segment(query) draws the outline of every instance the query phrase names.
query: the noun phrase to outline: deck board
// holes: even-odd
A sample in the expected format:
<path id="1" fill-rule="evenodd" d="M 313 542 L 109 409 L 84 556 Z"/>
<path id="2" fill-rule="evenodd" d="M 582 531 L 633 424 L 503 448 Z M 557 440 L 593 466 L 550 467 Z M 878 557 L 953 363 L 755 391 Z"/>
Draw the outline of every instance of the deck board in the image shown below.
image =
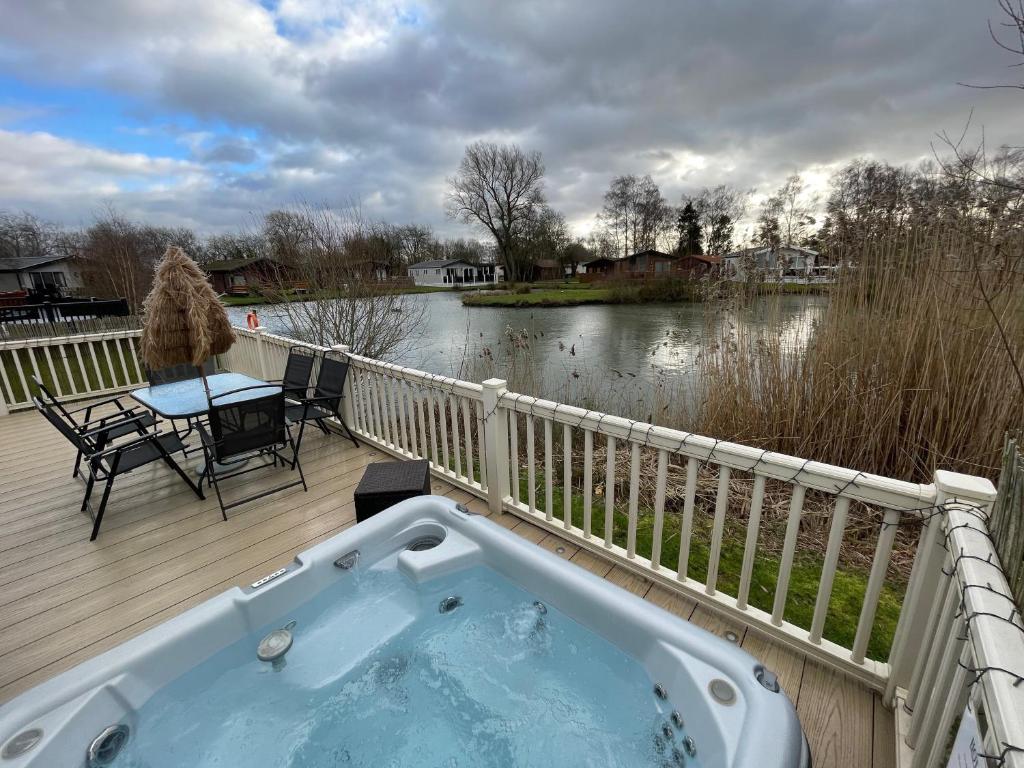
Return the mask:
<path id="1" fill-rule="evenodd" d="M 809 741 L 815 768 L 840 768 L 844 766 L 870 766 L 873 760 L 873 730 L 874 718 L 873 703 L 874 695 L 840 673 L 810 660 L 806 661 L 797 704 L 797 710 Z"/>
<path id="2" fill-rule="evenodd" d="M 893 713 L 884 707 L 881 697 L 876 694 L 873 698 L 874 721 L 873 738 L 873 768 L 896 768 L 896 725 Z"/>
<path id="3" fill-rule="evenodd" d="M 355 524 L 352 494 L 367 462 L 387 458 L 373 448 L 310 432 L 302 450 L 309 492 L 294 489 L 233 510 L 225 523 L 213 495 L 201 502 L 165 467 L 155 465 L 117 480 L 98 541 L 88 542 L 91 520 L 78 510 L 84 484 L 70 477 L 74 450 L 33 411 L 0 418 L 0 702 L 189 609 L 232 586 L 246 584 L 290 562 L 295 554 Z M 719 635 L 731 629 L 745 649 L 777 674 L 786 693 L 794 700 L 813 750 L 815 767 L 864 766 L 891 768 L 894 764 L 894 721 L 877 696 L 850 680 L 687 598 L 517 517 L 507 514 L 491 518 L 512 532 L 669 611 Z M 488 515 L 487 502 L 436 478 L 431 489 L 468 505 L 477 514 Z M 274 472 L 250 475 L 246 493 L 281 482 Z"/>

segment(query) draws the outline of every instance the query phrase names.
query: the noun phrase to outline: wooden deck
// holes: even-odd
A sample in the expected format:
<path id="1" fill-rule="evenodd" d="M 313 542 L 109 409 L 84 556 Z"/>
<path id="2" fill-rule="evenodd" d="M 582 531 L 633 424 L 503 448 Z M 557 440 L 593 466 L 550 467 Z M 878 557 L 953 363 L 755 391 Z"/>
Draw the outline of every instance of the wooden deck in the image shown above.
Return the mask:
<path id="1" fill-rule="evenodd" d="M 70 477 L 74 450 L 33 411 L 0 418 L 0 703 L 13 696 L 235 585 L 246 584 L 290 562 L 295 554 L 355 523 L 352 493 L 367 463 L 384 457 L 378 450 L 310 432 L 301 453 L 309 491 L 293 490 L 232 510 L 224 523 L 215 498 L 199 501 L 166 466 L 153 465 L 118 479 L 97 542 L 89 543 L 90 519 L 78 511 L 84 484 Z M 717 634 L 733 633 L 745 649 L 778 674 L 781 684 L 795 704 L 811 745 L 815 767 L 894 766 L 894 720 L 876 695 L 842 676 L 700 606 L 509 514 L 494 519 L 519 535 Z M 488 514 L 485 502 L 436 479 L 433 491 L 462 501 L 481 514 Z M 281 482 L 268 472 L 249 476 L 248 493 L 255 485 Z"/>

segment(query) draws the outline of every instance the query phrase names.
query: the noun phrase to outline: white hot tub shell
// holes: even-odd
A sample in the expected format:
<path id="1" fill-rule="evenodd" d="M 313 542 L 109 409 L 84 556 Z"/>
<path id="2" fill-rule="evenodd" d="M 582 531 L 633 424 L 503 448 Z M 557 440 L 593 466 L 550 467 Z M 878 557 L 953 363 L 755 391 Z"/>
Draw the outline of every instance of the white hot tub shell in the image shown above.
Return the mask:
<path id="1" fill-rule="evenodd" d="M 291 608 L 345 578 L 347 573 L 396 553 L 398 570 L 416 584 L 485 565 L 602 637 L 639 662 L 650 678 L 676 701 L 687 701 L 687 727 L 700 734 L 700 765 L 727 768 L 796 768 L 810 765 L 810 755 L 795 710 L 770 672 L 743 650 L 574 565 L 443 497 L 428 496 L 406 501 L 298 555 L 287 568 L 245 589 L 233 588 L 103 654 L 57 676 L 0 707 L 0 768 L 41 768 L 86 766 L 86 749 L 104 729 L 119 723 L 135 727 L 138 711 L 156 692 L 222 649 L 286 616 Z M 409 543 L 428 536 L 441 543 L 419 551 L 409 550 Z"/>

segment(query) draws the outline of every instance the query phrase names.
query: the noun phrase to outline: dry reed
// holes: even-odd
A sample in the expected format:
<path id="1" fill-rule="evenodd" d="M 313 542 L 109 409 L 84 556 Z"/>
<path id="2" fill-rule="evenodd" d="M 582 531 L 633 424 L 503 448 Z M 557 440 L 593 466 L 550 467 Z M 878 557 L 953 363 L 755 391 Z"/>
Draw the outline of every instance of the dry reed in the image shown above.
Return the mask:
<path id="1" fill-rule="evenodd" d="M 935 469 L 941 468 L 994 477 L 999 466 L 1003 435 L 1024 422 L 1024 394 L 1016 364 L 1024 355 L 1024 275 L 1019 268 L 1020 239 L 1014 252 L 978 244 L 966 235 L 945 231 L 867 247 L 856 267 L 846 270 L 805 351 L 790 349 L 782 339 L 726 331 L 712 350 L 700 357 L 700 406 L 695 428 L 704 434 L 893 477 L 929 482 Z"/>

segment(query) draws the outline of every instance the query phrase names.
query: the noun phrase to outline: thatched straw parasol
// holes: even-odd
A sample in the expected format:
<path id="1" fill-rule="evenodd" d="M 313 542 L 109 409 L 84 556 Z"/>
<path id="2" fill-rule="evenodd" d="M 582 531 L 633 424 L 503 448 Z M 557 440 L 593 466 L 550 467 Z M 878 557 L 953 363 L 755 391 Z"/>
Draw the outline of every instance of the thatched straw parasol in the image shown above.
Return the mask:
<path id="1" fill-rule="evenodd" d="M 140 352 L 143 359 L 152 370 L 183 364 L 192 364 L 201 370 L 203 363 L 213 355 L 225 353 L 235 341 L 235 335 L 224 308 L 198 265 L 178 246 L 170 246 L 156 269 L 154 284 L 143 305 L 144 313 Z"/>

